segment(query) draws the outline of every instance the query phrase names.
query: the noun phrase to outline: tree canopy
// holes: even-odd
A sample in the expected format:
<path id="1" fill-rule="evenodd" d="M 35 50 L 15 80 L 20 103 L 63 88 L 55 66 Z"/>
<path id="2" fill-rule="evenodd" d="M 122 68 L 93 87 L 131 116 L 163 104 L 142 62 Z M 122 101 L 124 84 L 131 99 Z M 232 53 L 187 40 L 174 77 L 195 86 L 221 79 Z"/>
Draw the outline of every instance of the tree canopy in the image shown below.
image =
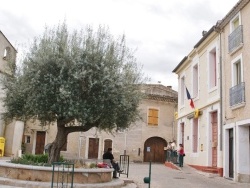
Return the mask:
<path id="1" fill-rule="evenodd" d="M 57 122 L 58 132 L 60 128 L 64 131 L 57 134 L 56 140 L 72 132 L 81 131 L 86 131 L 93 127 L 97 127 L 102 130 L 110 131 L 114 128 L 125 128 L 135 121 L 138 116 L 138 106 L 141 99 L 142 95 L 138 86 L 145 81 L 142 72 L 142 68 L 138 65 L 133 53 L 126 45 L 125 39 L 124 35 L 116 39 L 110 34 L 108 29 L 100 26 L 95 32 L 92 27 L 88 26 L 80 31 L 76 30 L 70 33 L 65 23 L 52 28 L 45 28 L 43 35 L 36 38 L 35 39 L 28 53 L 26 54 L 20 71 L 7 79 L 5 83 L 6 89 L 6 96 L 4 100 L 6 111 L 4 115 L 4 119 L 19 119 L 24 121 L 30 119 L 38 119 L 43 125 L 52 122 Z M 59 150 L 64 143 L 59 143 Z M 64 139 L 59 142 L 65 142 Z"/>

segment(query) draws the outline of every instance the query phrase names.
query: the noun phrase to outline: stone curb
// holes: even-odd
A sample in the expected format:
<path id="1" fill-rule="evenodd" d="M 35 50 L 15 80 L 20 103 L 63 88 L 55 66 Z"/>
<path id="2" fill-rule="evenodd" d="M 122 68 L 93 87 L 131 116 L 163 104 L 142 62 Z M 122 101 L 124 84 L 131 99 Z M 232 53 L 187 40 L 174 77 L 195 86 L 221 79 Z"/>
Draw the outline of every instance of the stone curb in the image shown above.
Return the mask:
<path id="1" fill-rule="evenodd" d="M 18 187 L 38 188 L 47 188 L 51 187 L 51 183 L 49 182 L 43 182 L 27 181 L 21 180 L 11 179 L 0 177 L 0 185 L 13 186 L 17 188 Z M 91 184 L 76 184 L 76 183 L 72 186 L 75 188 L 119 188 L 124 186 L 124 181 L 121 179 L 114 179 L 110 182 L 101 183 Z"/>

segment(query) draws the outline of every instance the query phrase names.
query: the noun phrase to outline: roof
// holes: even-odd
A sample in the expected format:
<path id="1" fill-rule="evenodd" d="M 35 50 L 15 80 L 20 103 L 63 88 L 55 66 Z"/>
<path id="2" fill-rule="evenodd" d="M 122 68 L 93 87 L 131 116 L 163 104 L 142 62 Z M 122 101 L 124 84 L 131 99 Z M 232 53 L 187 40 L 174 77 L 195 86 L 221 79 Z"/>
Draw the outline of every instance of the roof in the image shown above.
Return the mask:
<path id="1" fill-rule="evenodd" d="M 195 44 L 194 49 L 198 48 L 202 43 L 203 42 L 205 41 L 212 32 L 216 30 L 216 26 L 212 26 L 209 31 L 205 33 L 201 39 Z M 175 68 L 172 72 L 173 72 L 175 73 L 184 63 L 188 58 L 188 56 L 185 56 L 181 61 Z"/>
<path id="2" fill-rule="evenodd" d="M 237 13 L 247 5 L 250 1 L 250 0 L 241 0 L 239 1 L 238 1 L 236 5 L 229 11 L 223 19 L 217 22 L 217 27 L 220 27 L 218 28 L 223 29 L 230 21 Z"/>
<path id="3" fill-rule="evenodd" d="M 155 100 L 160 101 L 175 102 L 177 103 L 178 99 L 177 97 L 172 97 L 161 95 L 151 94 L 147 94 L 145 98 L 146 99 Z"/>
<path id="4" fill-rule="evenodd" d="M 214 31 L 222 30 L 226 25 L 233 17 L 234 15 L 246 5 L 250 2 L 250 0 L 240 0 L 227 14 L 224 18 L 216 23 L 216 25 L 212 26 L 208 32 L 198 41 L 194 47 L 194 49 L 199 47 L 200 44 Z M 175 73 L 184 63 L 188 58 L 188 56 L 185 56 L 181 61 L 174 69 L 172 72 Z"/>
<path id="5" fill-rule="evenodd" d="M 147 99 L 160 101 L 177 102 L 178 98 L 178 92 L 174 90 L 173 90 L 171 86 L 166 86 L 159 84 L 145 84 L 143 85 L 142 85 L 141 89 L 144 90 L 145 96 L 144 100 L 145 99 Z"/>
<path id="6" fill-rule="evenodd" d="M 3 33 L 0 29 L 0 32 L 4 37 L 6 40 L 7 42 L 8 40 L 8 42 L 11 46 L 16 52 L 17 54 L 17 51 L 13 45 L 12 45 L 8 39 Z"/>
<path id="7" fill-rule="evenodd" d="M 182 64 L 186 61 L 188 57 L 186 55 L 181 61 L 172 72 L 176 72 Z"/>

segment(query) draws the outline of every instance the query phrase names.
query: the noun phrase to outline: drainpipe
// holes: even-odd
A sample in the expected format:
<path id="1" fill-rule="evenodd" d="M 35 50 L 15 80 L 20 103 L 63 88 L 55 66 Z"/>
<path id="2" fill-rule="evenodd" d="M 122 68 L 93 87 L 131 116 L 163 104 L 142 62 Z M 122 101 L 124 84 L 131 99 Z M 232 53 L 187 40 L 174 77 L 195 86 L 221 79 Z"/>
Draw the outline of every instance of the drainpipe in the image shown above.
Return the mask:
<path id="1" fill-rule="evenodd" d="M 220 70 L 219 72 L 220 76 L 220 88 L 219 86 L 220 94 L 220 151 L 222 151 L 223 146 L 222 141 L 223 143 L 223 112 L 222 108 L 223 104 L 222 106 L 223 101 L 222 98 L 223 98 L 222 91 L 222 83 L 223 85 L 222 80 L 222 51 L 221 47 L 222 49 L 221 35 L 221 31 L 222 31 L 220 27 L 216 25 L 214 28 L 215 32 L 217 32 L 219 35 L 219 56 Z M 218 21 L 217 24 L 219 24 Z"/>
<path id="2" fill-rule="evenodd" d="M 221 49 L 221 33 L 219 34 L 220 38 L 220 129 L 221 133 L 220 140 L 220 151 L 222 151 L 222 147 L 223 143 L 222 145 L 223 139 L 222 140 L 223 135 L 223 110 L 222 105 L 223 107 L 222 102 L 223 102 L 222 97 L 222 57 L 221 52 L 222 54 Z"/>
<path id="3" fill-rule="evenodd" d="M 222 91 L 222 83 L 223 85 L 222 80 L 222 51 L 221 47 L 222 49 L 221 38 L 221 31 L 219 31 L 219 47 L 220 45 L 219 49 L 220 47 L 219 51 L 219 55 L 220 71 L 220 151 L 222 151 L 223 147 L 222 141 L 223 143 L 223 110 L 222 106 L 223 108 L 222 102 L 223 104 L 222 96 L 223 98 Z"/>

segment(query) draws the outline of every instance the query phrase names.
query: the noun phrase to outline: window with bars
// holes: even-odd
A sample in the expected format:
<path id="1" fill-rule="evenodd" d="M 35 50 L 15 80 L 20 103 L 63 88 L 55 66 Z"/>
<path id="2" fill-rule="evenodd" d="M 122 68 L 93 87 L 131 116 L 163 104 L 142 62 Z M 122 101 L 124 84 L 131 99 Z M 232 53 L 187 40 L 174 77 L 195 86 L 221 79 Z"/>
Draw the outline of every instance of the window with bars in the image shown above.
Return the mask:
<path id="1" fill-rule="evenodd" d="M 159 110 L 158 109 L 150 108 L 149 107 L 148 114 L 148 125 L 153 126 L 158 126 L 158 116 Z"/>

